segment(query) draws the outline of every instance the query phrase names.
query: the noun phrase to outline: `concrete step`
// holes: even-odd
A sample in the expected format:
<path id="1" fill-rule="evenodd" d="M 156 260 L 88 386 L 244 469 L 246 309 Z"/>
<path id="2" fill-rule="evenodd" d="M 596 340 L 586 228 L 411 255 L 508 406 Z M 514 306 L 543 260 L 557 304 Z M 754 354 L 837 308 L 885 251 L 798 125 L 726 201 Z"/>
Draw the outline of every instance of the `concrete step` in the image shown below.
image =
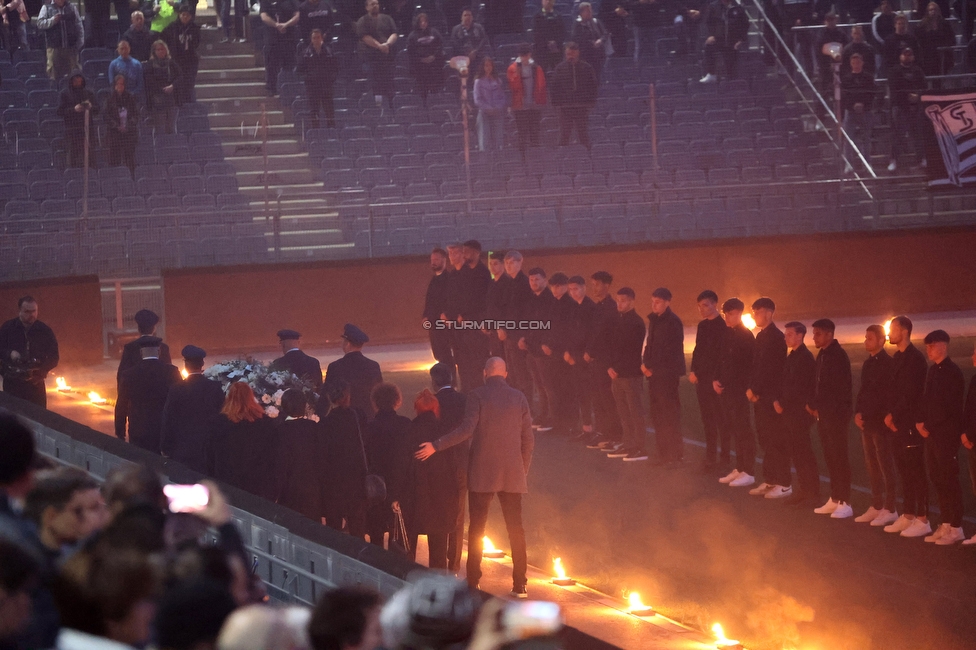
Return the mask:
<path id="1" fill-rule="evenodd" d="M 241 96 L 225 98 L 202 98 L 198 96 L 198 101 L 207 106 L 210 113 L 229 113 L 252 112 L 261 112 L 262 106 L 269 111 L 281 111 L 281 106 L 277 98 L 269 98 L 264 95 L 262 83 L 260 94 L 246 93 L 241 93 Z"/>
<path id="2" fill-rule="evenodd" d="M 242 68 L 240 69 L 224 69 L 202 70 L 198 73 L 197 82 L 197 87 L 213 84 L 224 83 L 247 82 L 263 82 L 265 78 L 265 72 L 263 68 Z"/>
<path id="3" fill-rule="evenodd" d="M 253 82 L 227 83 L 221 83 L 202 85 L 198 84 L 196 88 L 197 99 L 204 102 L 211 100 L 231 99 L 244 97 L 251 98 L 259 98 L 264 96 L 264 92 L 265 86 L 263 81 L 257 81 Z"/>
<path id="4" fill-rule="evenodd" d="M 262 117 L 261 111 L 250 111 L 236 112 L 210 113 L 208 117 L 211 130 L 220 134 L 235 132 L 239 134 L 242 122 L 251 132 L 260 121 Z M 267 110 L 267 118 L 269 125 L 273 126 L 286 124 L 283 111 Z"/>
<path id="5" fill-rule="evenodd" d="M 321 182 L 314 183 L 288 184 L 270 184 L 269 189 L 271 202 L 276 203 L 277 194 L 279 190 L 282 192 L 282 197 L 294 196 L 311 197 L 324 190 Z M 265 189 L 263 185 L 258 186 L 241 188 L 241 193 L 249 198 L 253 202 L 259 202 L 263 208 L 264 193 Z"/>
<path id="6" fill-rule="evenodd" d="M 201 56 L 199 71 L 209 70 L 251 69 L 256 66 L 254 52 L 249 53 L 231 54 L 216 56 Z"/>
<path id="7" fill-rule="evenodd" d="M 285 218 L 300 220 L 315 220 L 324 219 L 333 220 L 337 219 L 338 214 L 331 200 L 321 195 L 317 196 L 313 194 L 302 198 L 291 198 L 283 197 L 280 203 L 280 214 Z M 261 216 L 254 216 L 254 221 L 258 222 L 264 219 L 263 213 L 265 205 L 262 199 L 250 201 L 249 206 L 255 213 Z M 269 205 L 270 209 L 277 213 L 279 209 L 279 204 L 278 200 L 272 200 Z"/>
<path id="8" fill-rule="evenodd" d="M 260 143 L 264 136 L 258 124 L 259 114 L 256 119 L 245 121 L 242 128 L 240 122 L 234 125 L 215 127 L 211 124 L 211 131 L 217 134 L 226 142 L 253 142 Z M 269 119 L 267 136 L 270 142 L 281 141 L 290 141 L 298 143 L 294 125 L 285 123 L 281 124 L 270 123 Z"/>
<path id="9" fill-rule="evenodd" d="M 268 176 L 270 185 L 288 184 L 293 185 L 314 183 L 317 179 L 315 173 L 306 168 L 282 168 L 278 166 L 272 166 Z M 264 170 L 242 170 L 238 168 L 236 176 L 240 187 L 264 187 Z"/>
<path id="10" fill-rule="evenodd" d="M 311 173 L 315 171 L 310 166 L 307 155 L 301 152 L 295 153 L 268 153 L 267 167 L 271 171 L 303 169 Z M 265 167 L 264 156 L 259 153 L 250 153 L 249 145 L 240 145 L 233 151 L 239 155 L 225 155 L 225 162 L 233 164 L 238 172 L 257 171 L 264 171 Z M 225 154 L 228 150 L 225 145 Z"/>

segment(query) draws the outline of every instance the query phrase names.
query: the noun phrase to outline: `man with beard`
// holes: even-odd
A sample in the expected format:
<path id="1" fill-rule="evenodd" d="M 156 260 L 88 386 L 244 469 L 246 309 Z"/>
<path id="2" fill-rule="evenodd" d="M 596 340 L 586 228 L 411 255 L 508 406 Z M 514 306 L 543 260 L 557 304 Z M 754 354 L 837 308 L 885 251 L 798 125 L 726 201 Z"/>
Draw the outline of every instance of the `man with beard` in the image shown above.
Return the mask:
<path id="1" fill-rule="evenodd" d="M 462 245 L 463 265 L 457 272 L 458 294 L 459 298 L 457 318 L 466 325 L 456 332 L 458 344 L 456 359 L 461 388 L 466 392 L 484 383 L 483 373 L 482 369 L 489 356 L 489 343 L 488 334 L 481 329 L 472 329 L 470 323 L 482 322 L 486 317 L 487 295 L 491 280 L 490 272 L 480 259 L 482 250 L 481 244 L 475 240 L 468 240 Z"/>
<path id="2" fill-rule="evenodd" d="M 439 321 L 447 310 L 449 276 L 447 270 L 448 253 L 440 248 L 435 248 L 430 255 L 430 265 L 433 275 L 428 285 L 423 314 L 423 325 L 428 331 L 432 355 L 439 362 L 453 368 L 455 364 L 451 347 L 451 330 L 437 328 L 435 321 Z"/>
<path id="3" fill-rule="evenodd" d="M 24 296 L 18 300 L 19 316 L 6 322 L 0 328 L 0 365 L 3 371 L 3 391 L 7 393 L 46 408 L 47 400 L 44 378 L 59 364 L 59 350 L 57 341 L 53 331 L 48 325 L 38 320 L 38 302 L 31 296 Z"/>

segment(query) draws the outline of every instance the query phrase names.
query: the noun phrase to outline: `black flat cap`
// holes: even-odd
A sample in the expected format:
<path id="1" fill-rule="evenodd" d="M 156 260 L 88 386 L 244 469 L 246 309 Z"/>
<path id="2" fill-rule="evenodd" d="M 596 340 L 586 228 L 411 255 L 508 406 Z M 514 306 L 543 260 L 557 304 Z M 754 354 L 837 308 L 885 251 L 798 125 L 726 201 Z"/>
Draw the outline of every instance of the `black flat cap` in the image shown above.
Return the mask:
<path id="1" fill-rule="evenodd" d="M 360 346 L 369 341 L 369 337 L 360 328 L 353 324 L 347 323 L 344 327 L 342 337 L 354 345 Z"/>
<path id="2" fill-rule="evenodd" d="M 146 309 L 140 309 L 134 316 L 134 320 L 140 328 L 147 329 L 154 327 L 159 323 L 160 317 L 153 311 Z"/>
<path id="3" fill-rule="evenodd" d="M 151 337 L 143 337 L 138 339 L 140 348 L 156 348 L 160 347 L 162 343 L 162 339 L 158 337 L 149 336 Z"/>
<path id="4" fill-rule="evenodd" d="M 277 335 L 280 341 L 289 340 L 295 340 L 301 338 L 301 333 L 294 330 L 288 329 L 282 329 L 277 332 Z"/>
<path id="5" fill-rule="evenodd" d="M 950 343 L 950 337 L 946 331 L 939 329 L 931 332 L 924 338 L 924 342 L 926 345 L 936 343 Z"/>
<path id="6" fill-rule="evenodd" d="M 192 345 L 186 345 L 181 352 L 183 358 L 189 360 L 201 360 L 205 358 L 207 354 L 206 351 L 199 347 Z"/>

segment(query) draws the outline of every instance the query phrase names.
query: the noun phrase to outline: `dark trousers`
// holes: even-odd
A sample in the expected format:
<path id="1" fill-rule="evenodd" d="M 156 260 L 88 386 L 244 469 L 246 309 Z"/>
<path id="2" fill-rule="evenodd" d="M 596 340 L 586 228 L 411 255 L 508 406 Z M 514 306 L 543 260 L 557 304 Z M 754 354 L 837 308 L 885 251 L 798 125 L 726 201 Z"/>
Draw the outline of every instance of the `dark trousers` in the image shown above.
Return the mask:
<path id="1" fill-rule="evenodd" d="M 526 351 L 520 350 L 517 344 L 521 335 L 519 331 L 509 331 L 506 338 L 503 342 L 508 375 L 507 379 L 510 386 L 522 391 L 531 403 L 533 392 L 532 379 L 529 371 Z"/>
<path id="2" fill-rule="evenodd" d="M 710 74 L 717 75 L 717 60 L 720 55 L 724 59 L 726 74 L 727 78 L 734 79 L 737 75 L 737 53 L 733 46 L 717 42 L 705 45 L 704 50 L 703 66 L 706 74 Z"/>
<path id="3" fill-rule="evenodd" d="M 645 446 L 646 430 L 641 394 L 643 386 L 643 375 L 638 377 L 626 378 L 619 377 L 611 380 L 612 393 L 623 432 L 623 444 L 626 449 L 635 450 L 643 450 Z"/>
<path id="4" fill-rule="evenodd" d="M 446 364 L 453 369 L 456 363 L 452 349 L 452 337 L 454 333 L 449 330 L 443 330 L 431 329 L 429 332 L 429 339 L 432 355 L 438 362 Z"/>
<path id="5" fill-rule="evenodd" d="M 816 458 L 812 445 L 810 428 L 813 421 L 806 411 L 795 413 L 784 413 L 784 422 L 789 443 L 790 454 L 797 474 L 798 494 L 813 499 L 819 499 L 820 493 L 820 476 Z"/>
<path id="6" fill-rule="evenodd" d="M 623 427 L 617 410 L 616 401 L 612 389 L 612 381 L 607 372 L 606 366 L 599 362 L 590 362 L 588 366 L 589 388 L 592 400 L 596 430 L 609 440 L 621 442 L 623 438 Z"/>
<path id="7" fill-rule="evenodd" d="M 756 443 L 750 420 L 749 403 L 746 397 L 744 388 L 726 386 L 720 397 L 726 424 L 730 436 L 733 442 L 736 454 L 735 468 L 750 475 L 755 476 Z"/>
<path id="8" fill-rule="evenodd" d="M 925 456 L 929 477 L 934 485 L 943 523 L 948 523 L 953 527 L 961 527 L 963 514 L 963 499 L 959 476 L 958 453 L 960 442 L 958 433 L 932 432 L 924 443 Z"/>
<path id="9" fill-rule="evenodd" d="M 569 106 L 559 108 L 560 138 L 560 146 L 564 146 L 570 144 L 571 135 L 573 130 L 576 131 L 578 142 L 588 149 L 590 148 L 590 142 L 588 132 L 588 121 L 590 109 L 584 106 Z"/>
<path id="10" fill-rule="evenodd" d="M 460 507 L 458 513 L 458 517 L 454 531 L 448 537 L 447 557 L 448 561 L 448 570 L 452 572 L 457 572 L 460 568 L 464 535 L 464 529 L 467 507 L 467 492 L 465 488 L 460 491 L 461 496 Z"/>
<path id="11" fill-rule="evenodd" d="M 517 589 L 526 586 L 527 556 L 525 536 L 522 520 L 522 494 L 516 493 L 499 492 L 497 495 L 500 502 L 512 552 L 513 566 L 513 587 Z M 474 587 L 479 583 L 482 575 L 481 568 L 483 549 L 483 542 L 490 503 L 495 494 L 489 493 L 469 492 L 470 521 L 468 531 L 467 582 Z"/>
<path id="12" fill-rule="evenodd" d="M 928 481 L 925 468 L 924 445 L 924 439 L 914 430 L 895 432 L 892 443 L 892 450 L 896 466 L 902 481 L 903 499 L 903 514 L 927 517 L 929 504 Z"/>
<path id="13" fill-rule="evenodd" d="M 791 485 L 792 479 L 790 468 L 789 440 L 783 416 L 776 413 L 772 403 L 767 399 L 753 404 L 756 430 L 759 444 L 763 450 L 763 481 L 772 485 L 787 486 Z"/>
<path id="14" fill-rule="evenodd" d="M 289 40 L 280 40 L 269 34 L 266 38 L 264 49 L 266 76 L 266 91 L 270 94 L 278 94 L 278 76 L 281 71 L 292 68 L 294 64 L 296 44 Z"/>
<path id="15" fill-rule="evenodd" d="M 539 356 L 527 354 L 527 364 L 532 383 L 537 392 L 539 405 L 537 410 L 535 419 L 536 423 L 552 423 L 557 400 L 553 385 L 550 358 L 546 356 Z M 531 406 L 533 400 L 527 395 Z"/>
<path id="16" fill-rule="evenodd" d="M 891 444 L 892 432 L 882 425 L 881 427 L 866 427 L 862 432 L 862 445 L 864 450 L 865 464 L 868 472 L 872 498 L 872 506 L 877 509 L 886 509 L 892 512 L 896 511 L 896 474 L 894 458 L 892 454 Z"/>
<path id="17" fill-rule="evenodd" d="M 46 391 L 44 382 L 39 383 L 22 381 L 15 379 L 4 379 L 3 384 L 3 392 L 40 406 L 46 409 L 47 403 Z"/>
<path id="18" fill-rule="evenodd" d="M 552 356 L 548 358 L 548 368 L 551 378 L 555 400 L 553 408 L 553 423 L 559 432 L 566 433 L 579 430 L 581 418 L 580 400 L 577 393 L 577 386 L 575 374 L 575 366 L 571 366 L 564 361 L 561 355 L 554 352 Z"/>
<path id="19" fill-rule="evenodd" d="M 335 128 L 335 116 L 333 96 L 333 89 L 331 85 L 319 84 L 311 84 L 307 83 L 306 88 L 311 128 L 315 129 L 319 128 L 319 115 L 320 111 L 324 113 L 326 120 L 326 125 L 331 128 Z"/>
<path id="20" fill-rule="evenodd" d="M 652 375 L 648 380 L 648 389 L 650 400 L 650 414 L 651 422 L 654 427 L 658 454 L 663 460 L 681 460 L 683 456 L 683 442 L 680 419 L 679 377 L 658 377 Z"/>
<path id="21" fill-rule="evenodd" d="M 466 392 L 478 387 L 484 385 L 484 368 L 489 355 L 488 336 L 480 330 L 463 330 L 455 332 L 457 345 L 456 352 L 456 360 L 461 389 Z"/>
<path id="22" fill-rule="evenodd" d="M 180 69 L 181 74 L 177 83 L 174 88 L 176 96 L 177 105 L 181 106 L 194 101 L 194 92 L 199 65 L 199 60 L 194 58 L 183 58 L 175 59 Z"/>
<path id="23" fill-rule="evenodd" d="M 387 98 L 390 106 L 392 109 L 394 92 L 394 57 L 392 52 L 388 55 L 375 51 L 367 54 L 367 58 L 372 86 L 374 96 L 383 96 Z"/>
<path id="24" fill-rule="evenodd" d="M 428 551 L 429 555 L 428 564 L 428 568 L 439 570 L 448 570 L 448 541 L 449 535 L 446 533 L 426 534 L 428 545 Z M 416 561 L 417 546 L 419 534 L 410 534 L 410 540 L 411 548 L 407 555 L 411 561 Z"/>
<path id="25" fill-rule="evenodd" d="M 715 462 L 720 455 L 722 462 L 729 462 L 731 449 L 729 432 L 725 426 L 720 395 L 715 393 L 711 379 L 700 377 L 696 387 L 696 392 L 702 420 L 706 445 L 705 458 L 706 462 Z"/>
<path id="26" fill-rule="evenodd" d="M 540 146 L 540 138 L 541 111 L 538 109 L 525 109 L 514 111 L 515 122 L 518 136 L 518 145 L 523 157 L 528 146 Z"/>
<path id="27" fill-rule="evenodd" d="M 232 37 L 232 27 L 238 39 L 245 39 L 244 30 L 245 18 L 248 14 L 248 4 L 242 0 L 223 0 L 220 2 L 219 13 L 223 26 L 225 37 L 229 39 Z M 231 9 L 234 9 L 234 19 L 231 21 Z"/>
<path id="28" fill-rule="evenodd" d="M 110 137 L 108 139 L 109 152 L 108 153 L 109 165 L 113 167 L 123 165 L 129 168 L 134 176 L 135 166 L 135 155 L 136 141 L 134 137 Z"/>
<path id="29" fill-rule="evenodd" d="M 976 447 L 968 450 L 968 467 L 973 494 L 976 495 Z"/>
<path id="30" fill-rule="evenodd" d="M 891 128 L 891 145 L 890 160 L 897 160 L 904 157 L 909 151 L 913 152 L 918 160 L 925 157 L 924 143 L 922 137 L 922 126 L 925 119 L 920 106 L 893 106 L 891 116 L 892 121 Z"/>
<path id="31" fill-rule="evenodd" d="M 574 422 L 578 421 L 581 426 L 593 426 L 593 412 L 594 392 L 589 369 L 586 363 L 578 360 L 574 365 L 568 367 L 569 378 L 572 382 L 572 396 L 569 404 Z M 558 373 L 562 376 L 565 371 Z"/>
<path id="32" fill-rule="evenodd" d="M 817 425 L 830 481 L 830 497 L 835 501 L 849 503 L 851 490 L 851 471 L 849 453 L 848 431 L 850 419 L 846 417 L 821 417 Z"/>

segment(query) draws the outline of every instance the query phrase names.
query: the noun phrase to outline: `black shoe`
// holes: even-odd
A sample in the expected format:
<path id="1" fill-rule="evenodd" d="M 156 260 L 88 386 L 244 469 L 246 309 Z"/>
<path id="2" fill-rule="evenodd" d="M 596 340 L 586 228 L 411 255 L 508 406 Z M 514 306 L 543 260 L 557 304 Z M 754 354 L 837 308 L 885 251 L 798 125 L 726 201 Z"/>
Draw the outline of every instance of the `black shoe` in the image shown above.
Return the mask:
<path id="1" fill-rule="evenodd" d="M 528 597 L 526 588 L 524 585 L 519 587 L 514 587 L 512 591 L 510 592 L 510 596 L 517 599 L 527 599 Z"/>
<path id="2" fill-rule="evenodd" d="M 591 449 L 601 449 L 601 445 L 605 442 L 607 442 L 603 436 L 598 434 L 591 438 L 586 444 L 586 448 Z"/>

